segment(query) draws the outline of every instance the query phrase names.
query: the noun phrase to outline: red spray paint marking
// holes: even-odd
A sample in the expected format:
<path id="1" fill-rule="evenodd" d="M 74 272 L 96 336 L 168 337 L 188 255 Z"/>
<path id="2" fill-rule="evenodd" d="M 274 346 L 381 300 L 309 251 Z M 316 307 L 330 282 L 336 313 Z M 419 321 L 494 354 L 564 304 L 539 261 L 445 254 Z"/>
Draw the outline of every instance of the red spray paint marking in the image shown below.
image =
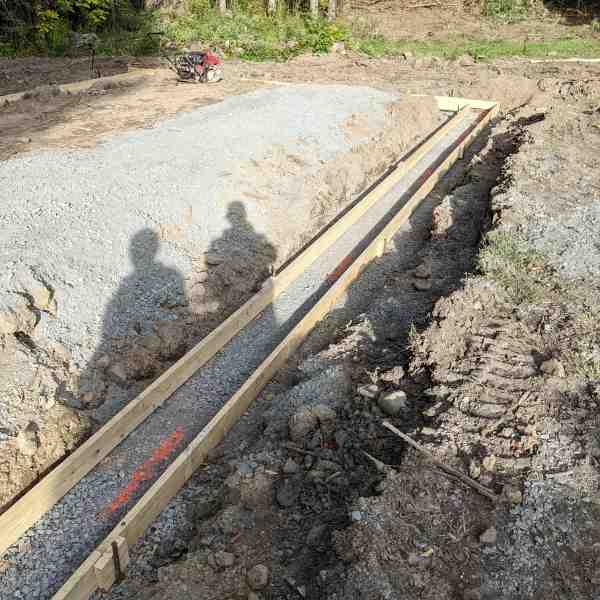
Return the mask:
<path id="1" fill-rule="evenodd" d="M 184 437 L 183 427 L 179 426 L 166 439 L 160 442 L 159 446 L 155 449 L 150 457 L 139 467 L 134 472 L 128 484 L 120 490 L 118 494 L 110 504 L 100 512 L 100 517 L 107 517 L 115 512 L 127 502 L 135 491 L 139 488 L 142 482 L 152 479 L 154 475 L 155 466 L 166 459 L 175 449 L 180 444 Z"/>
<path id="2" fill-rule="evenodd" d="M 341 276 L 352 263 L 352 259 L 350 256 L 346 256 L 332 272 L 328 274 L 326 278 L 328 282 L 333 283 Z"/>

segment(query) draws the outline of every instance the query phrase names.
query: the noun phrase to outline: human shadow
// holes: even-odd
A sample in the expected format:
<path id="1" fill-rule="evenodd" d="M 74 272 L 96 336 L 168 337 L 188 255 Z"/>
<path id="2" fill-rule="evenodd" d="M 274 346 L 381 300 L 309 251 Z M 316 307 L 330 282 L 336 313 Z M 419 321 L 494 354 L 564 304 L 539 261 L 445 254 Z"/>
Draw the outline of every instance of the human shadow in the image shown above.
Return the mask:
<path id="1" fill-rule="evenodd" d="M 105 309 L 100 342 L 85 369 L 80 375 L 77 397 L 72 398 L 79 409 L 96 409 L 105 401 L 110 383 L 126 388 L 133 382 L 152 377 L 160 370 L 161 362 L 176 357 L 185 351 L 185 340 L 181 333 L 177 334 L 173 310 L 186 305 L 186 294 L 184 277 L 178 270 L 167 266 L 157 259 L 160 246 L 158 234 L 152 228 L 142 228 L 130 239 L 129 258 L 134 270 L 123 279 Z"/>
<path id="2" fill-rule="evenodd" d="M 272 274 L 277 258 L 277 250 L 263 234 L 258 233 L 248 219 L 246 207 L 241 201 L 234 201 L 229 204 L 226 215 L 229 226 L 219 237 L 212 241 L 202 260 L 195 266 L 195 282 L 191 289 L 191 306 L 194 313 L 202 315 L 211 326 L 222 321 L 228 316 L 253 294 L 259 291 L 264 281 Z"/>
<path id="3" fill-rule="evenodd" d="M 157 259 L 160 241 L 157 232 L 150 228 L 141 229 L 131 239 L 128 255 L 134 270 L 124 278 L 105 309 L 100 341 L 92 357 L 79 377 L 79 384 L 76 392 L 66 396 L 66 403 L 80 410 L 99 410 L 92 415 L 101 422 L 118 410 L 146 385 L 226 319 L 257 291 L 272 272 L 278 252 L 263 234 L 258 233 L 248 219 L 246 208 L 242 202 L 233 202 L 228 206 L 226 217 L 229 225 L 198 259 L 192 261 L 192 272 L 186 277 L 176 269 L 167 266 Z M 272 316 L 272 309 L 266 309 L 264 317 Z"/>

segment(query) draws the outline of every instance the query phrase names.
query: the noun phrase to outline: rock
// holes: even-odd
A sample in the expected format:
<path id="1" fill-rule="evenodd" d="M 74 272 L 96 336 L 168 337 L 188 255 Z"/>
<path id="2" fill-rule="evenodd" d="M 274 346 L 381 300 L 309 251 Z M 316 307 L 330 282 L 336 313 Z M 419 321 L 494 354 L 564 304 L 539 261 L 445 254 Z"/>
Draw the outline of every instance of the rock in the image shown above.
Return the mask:
<path id="1" fill-rule="evenodd" d="M 39 434 L 39 426 L 31 420 L 26 427 L 18 433 L 16 440 L 17 447 L 21 453 L 27 456 L 33 456 L 37 451 L 40 445 Z"/>
<path id="2" fill-rule="evenodd" d="M 301 406 L 290 418 L 288 422 L 289 436 L 291 440 L 299 444 L 304 444 L 306 436 L 318 428 L 324 436 L 331 436 L 335 430 L 336 414 L 334 410 L 324 405 L 318 404 L 313 406 Z"/>
<path id="3" fill-rule="evenodd" d="M 279 505 L 285 508 L 290 507 L 296 502 L 301 490 L 301 480 L 295 477 L 283 479 L 277 489 L 276 498 Z"/>
<path id="4" fill-rule="evenodd" d="M 381 380 L 387 382 L 393 383 L 397 386 L 401 380 L 405 377 L 405 369 L 401 366 L 396 366 L 391 369 L 385 372 L 381 376 Z"/>
<path id="5" fill-rule="evenodd" d="M 13 277 L 11 284 L 15 291 L 26 295 L 30 300 L 33 307 L 43 311 L 51 312 L 55 305 L 53 301 L 53 291 L 42 281 L 40 277 L 36 275 L 29 269 L 24 269 L 17 272 Z"/>
<path id="6" fill-rule="evenodd" d="M 215 266 L 220 264 L 224 261 L 224 257 L 221 256 L 214 253 L 210 253 L 208 252 L 204 254 L 204 259 L 206 264 L 211 266 Z"/>
<path id="7" fill-rule="evenodd" d="M 463 592 L 463 600 L 481 600 L 482 597 L 481 592 L 479 588 L 472 588 Z"/>
<path id="8" fill-rule="evenodd" d="M 359 522 L 363 520 L 363 515 L 361 511 L 352 511 L 350 515 L 351 520 L 354 522 Z"/>
<path id="9" fill-rule="evenodd" d="M 543 362 L 540 367 L 541 371 L 549 375 L 553 375 L 559 377 L 564 378 L 566 375 L 564 367 L 560 361 L 554 358 L 552 358 Z"/>
<path id="10" fill-rule="evenodd" d="M 488 456 L 484 457 L 482 463 L 484 469 L 490 472 L 495 472 L 496 468 L 496 458 L 493 454 Z"/>
<path id="11" fill-rule="evenodd" d="M 476 64 L 476 63 L 473 57 L 467 54 L 461 56 L 458 61 L 460 66 L 464 67 L 473 66 Z"/>
<path id="12" fill-rule="evenodd" d="M 346 50 L 345 45 L 343 42 L 335 42 L 331 47 L 330 52 L 333 53 L 345 53 Z"/>
<path id="13" fill-rule="evenodd" d="M 218 551 L 220 552 L 216 552 L 214 556 L 216 564 L 221 567 L 226 568 L 232 567 L 235 563 L 235 555 L 231 553 L 223 551 Z"/>
<path id="14" fill-rule="evenodd" d="M 335 410 L 327 406 L 320 404 L 318 404 L 312 407 L 313 414 L 317 417 L 321 432 L 326 436 L 332 435 L 334 433 L 336 426 L 336 420 L 337 416 Z"/>
<path id="15" fill-rule="evenodd" d="M 508 484 L 503 487 L 503 493 L 507 500 L 513 504 L 521 504 L 522 500 L 522 494 L 520 490 L 517 486 Z"/>
<path id="16" fill-rule="evenodd" d="M 289 458 L 288 458 L 283 468 L 283 472 L 288 475 L 297 473 L 300 469 L 300 467 L 293 459 Z"/>
<path id="17" fill-rule="evenodd" d="M 376 399 L 379 395 L 380 391 L 379 387 L 375 384 L 370 384 L 359 387 L 357 391 L 360 396 L 370 399 Z"/>
<path id="18" fill-rule="evenodd" d="M 489 527 L 485 532 L 480 535 L 479 539 L 482 544 L 491 545 L 495 545 L 497 538 L 497 530 L 493 527 Z"/>
<path id="19" fill-rule="evenodd" d="M 406 50 L 407 51 L 402 52 L 401 56 L 406 60 L 408 60 L 414 58 L 414 53 L 410 51 Z"/>
<path id="20" fill-rule="evenodd" d="M 35 328 L 37 324 L 37 316 L 32 312 L 24 298 L 16 294 L 7 294 L 5 300 L 0 302 L 0 334 L 8 335 L 18 333 L 30 334 Z"/>
<path id="21" fill-rule="evenodd" d="M 311 547 L 315 547 L 319 545 L 323 539 L 327 529 L 327 525 L 319 524 L 312 527 L 307 536 L 306 541 L 307 545 Z"/>
<path id="22" fill-rule="evenodd" d="M 171 320 L 154 322 L 153 328 L 160 339 L 162 343 L 160 347 L 160 355 L 162 359 L 169 360 L 180 358 L 185 352 L 187 348 L 185 327 L 183 323 Z"/>
<path id="23" fill-rule="evenodd" d="M 315 429 L 318 424 L 318 418 L 314 413 L 311 406 L 301 406 L 290 418 L 288 422 L 289 436 L 293 442 L 303 445 L 306 435 Z"/>
<path id="24" fill-rule="evenodd" d="M 261 564 L 260 564 L 253 567 L 248 571 L 247 576 L 247 582 L 250 588 L 255 591 L 261 590 L 265 588 L 268 584 L 269 580 L 269 571 L 267 567 Z"/>
<path id="25" fill-rule="evenodd" d="M 480 477 L 481 473 L 481 467 L 476 461 L 472 460 L 471 461 L 469 467 L 469 474 L 473 479 L 477 479 Z"/>
<path id="26" fill-rule="evenodd" d="M 428 279 L 432 273 L 432 269 L 431 262 L 427 261 L 418 265 L 414 272 L 415 276 L 422 279 Z"/>
<path id="27" fill-rule="evenodd" d="M 247 600 L 262 600 L 262 596 L 257 593 L 253 591 L 250 591 L 247 596 Z"/>
<path id="28" fill-rule="evenodd" d="M 127 373 L 124 364 L 120 362 L 116 362 L 109 367 L 107 371 L 108 375 L 115 381 L 120 384 L 123 385 L 127 383 Z"/>
<path id="29" fill-rule="evenodd" d="M 430 280 L 426 279 L 416 279 L 413 281 L 413 285 L 417 291 L 427 291 L 431 289 L 432 285 Z"/>
<path id="30" fill-rule="evenodd" d="M 407 397 L 406 393 L 398 389 L 397 391 L 391 392 L 381 396 L 378 401 L 378 405 L 381 410 L 389 416 L 393 416 L 397 415 L 402 411 L 407 409 Z"/>

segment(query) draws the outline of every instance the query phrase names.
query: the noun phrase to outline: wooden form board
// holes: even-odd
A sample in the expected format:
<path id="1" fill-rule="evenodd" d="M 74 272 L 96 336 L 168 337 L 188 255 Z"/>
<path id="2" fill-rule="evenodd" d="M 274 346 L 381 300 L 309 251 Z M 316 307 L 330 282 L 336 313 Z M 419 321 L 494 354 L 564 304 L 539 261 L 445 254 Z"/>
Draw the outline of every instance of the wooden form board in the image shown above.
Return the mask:
<path id="1" fill-rule="evenodd" d="M 465 118 L 465 111 L 460 111 L 440 127 L 411 153 L 405 160 L 401 160 L 393 171 L 375 188 L 323 233 L 277 276 L 268 280 L 262 289 L 164 373 L 38 483 L 18 501 L 0 516 L 0 555 L 13 544 L 93 468 L 102 460 L 157 408 L 276 298 L 299 275 L 377 202 L 434 146 Z"/>
<path id="2" fill-rule="evenodd" d="M 409 218 L 420 203 L 463 153 L 465 149 L 497 113 L 498 107 L 494 106 L 482 114 L 474 127 L 458 139 L 454 148 L 437 168 L 431 172 L 426 172 L 418 182 L 418 189 L 376 237 L 247 380 L 243 385 L 226 403 L 209 423 L 166 470 L 90 556 L 73 574 L 52 600 L 86 600 L 98 586 L 96 565 L 100 557 L 105 556 L 115 540 L 124 540 L 131 547 L 161 512 L 167 504 L 205 460 L 209 451 L 221 442 L 227 432 L 244 413 L 266 384 L 297 349 L 315 325 L 324 318 L 352 283 L 374 258 L 381 255 L 387 242 Z"/>
<path id="3" fill-rule="evenodd" d="M 62 93 L 78 93 L 89 89 L 97 85 L 101 85 L 104 83 L 125 81 L 142 76 L 147 77 L 153 77 L 158 73 L 158 69 L 133 69 L 126 72 L 115 75 L 80 81 L 72 83 L 62 84 L 56 86 Z M 34 93 L 39 88 L 35 88 L 27 91 L 0 96 L 0 102 L 13 102 L 18 101 L 28 94 Z"/>

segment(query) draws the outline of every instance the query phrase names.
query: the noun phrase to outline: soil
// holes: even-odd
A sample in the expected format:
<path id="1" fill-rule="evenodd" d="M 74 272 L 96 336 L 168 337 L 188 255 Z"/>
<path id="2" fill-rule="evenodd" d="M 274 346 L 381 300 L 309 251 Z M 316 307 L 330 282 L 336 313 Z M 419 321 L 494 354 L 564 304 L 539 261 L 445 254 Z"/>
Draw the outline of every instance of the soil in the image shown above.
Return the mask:
<path id="1" fill-rule="evenodd" d="M 590 6 L 585 10 L 562 10 L 542 7 L 538 2 L 534 12 L 525 17 L 516 16 L 504 19 L 482 16 L 481 11 L 475 6 L 469 10 L 465 1 L 465 10 L 457 10 L 456 6 L 447 8 L 437 7 L 433 10 L 429 8 L 408 8 L 404 10 L 397 10 L 398 1 L 385 0 L 373 3 L 369 8 L 369 2 L 362 2 L 347 14 L 348 19 L 355 22 L 355 26 L 374 34 L 380 34 L 391 40 L 454 41 L 463 39 L 487 41 L 501 40 L 536 41 L 546 41 L 554 39 L 574 37 L 594 37 L 590 24 L 595 6 Z"/>

